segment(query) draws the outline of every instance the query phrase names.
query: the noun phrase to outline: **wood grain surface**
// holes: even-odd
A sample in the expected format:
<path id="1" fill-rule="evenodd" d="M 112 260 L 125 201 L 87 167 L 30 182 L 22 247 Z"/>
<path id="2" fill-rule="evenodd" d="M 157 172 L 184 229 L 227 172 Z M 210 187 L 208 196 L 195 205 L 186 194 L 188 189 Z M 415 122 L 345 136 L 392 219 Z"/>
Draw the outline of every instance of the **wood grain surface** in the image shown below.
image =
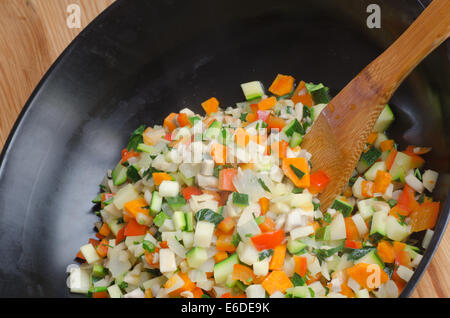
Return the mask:
<path id="1" fill-rule="evenodd" d="M 31 93 L 41 78 L 54 61 L 79 32 L 93 19 L 115 0 L 0 0 L 0 149 L 2 148 L 17 117 Z M 450 265 L 450 230 L 447 229 L 444 237 L 431 263 L 411 297 L 450 297 L 450 277 L 448 269 Z M 66 7 L 70 4 L 78 4 L 81 9 L 81 29 L 71 29 L 67 27 L 66 20 L 68 15 Z"/>

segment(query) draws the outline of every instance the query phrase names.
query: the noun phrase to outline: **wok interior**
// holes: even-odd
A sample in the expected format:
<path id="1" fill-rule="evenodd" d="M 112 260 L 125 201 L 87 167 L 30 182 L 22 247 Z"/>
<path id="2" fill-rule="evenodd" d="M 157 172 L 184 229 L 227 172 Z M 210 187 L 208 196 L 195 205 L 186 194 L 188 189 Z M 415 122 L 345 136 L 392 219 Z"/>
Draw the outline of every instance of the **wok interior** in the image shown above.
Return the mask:
<path id="1" fill-rule="evenodd" d="M 363 68 L 399 36 L 423 9 L 417 1 L 376 1 L 382 9 L 382 29 L 368 29 L 366 25 L 367 6 L 375 1 L 311 1 L 211 1 L 185 2 L 130 0 L 118 2 L 81 36 L 54 68 L 31 101 L 31 108 L 23 120 L 12 143 L 0 180 L 0 205 L 3 209 L 0 238 L 9 243 L 0 248 L 5 260 L 0 269 L 0 294 L 6 296 L 70 296 L 65 284 L 67 265 L 71 263 L 80 246 L 94 235 L 93 224 L 98 220 L 92 212 L 90 200 L 95 196 L 105 172 L 116 163 L 130 133 L 141 124 L 160 124 L 168 113 L 189 107 L 200 113 L 200 103 L 212 96 L 216 96 L 224 107 L 243 99 L 239 84 L 257 79 L 269 86 L 277 73 L 293 75 L 297 80 L 325 83 L 334 95 Z M 403 147 L 410 144 L 433 147 L 433 152 L 426 157 L 428 166 L 441 173 L 435 196 L 445 202 L 449 188 L 449 130 L 446 124 L 449 118 L 449 90 L 448 41 L 426 59 L 406 80 L 390 101 L 397 120 L 389 132 Z M 26 194 L 27 200 L 18 199 L 17 193 Z"/>

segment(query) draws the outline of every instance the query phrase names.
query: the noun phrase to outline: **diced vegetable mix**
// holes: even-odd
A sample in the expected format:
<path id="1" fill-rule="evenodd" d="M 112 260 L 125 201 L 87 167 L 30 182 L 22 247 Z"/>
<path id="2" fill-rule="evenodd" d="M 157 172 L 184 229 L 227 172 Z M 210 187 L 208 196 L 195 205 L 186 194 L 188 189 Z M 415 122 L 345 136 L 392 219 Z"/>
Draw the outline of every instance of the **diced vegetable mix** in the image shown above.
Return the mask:
<path id="1" fill-rule="evenodd" d="M 413 274 L 432 235 L 439 211 L 439 202 L 433 202 L 431 195 L 438 177 L 437 172 L 423 168 L 425 155 L 431 148 L 409 146 L 401 151 L 393 140 L 387 137 L 386 130 L 395 118 L 387 105 L 369 137 L 358 165 L 347 187 L 326 212 L 321 209 L 317 195 L 326 188 L 329 178 L 324 171 L 315 171 L 310 162 L 311 155 L 301 147 L 301 141 L 328 102 L 328 88 L 321 84 L 300 82 L 296 88 L 294 77 L 279 74 L 268 90 L 273 96 L 267 96 L 263 85 L 257 81 L 241 84 L 246 101 L 237 103 L 237 107 L 219 108 L 220 103 L 214 96 L 201 104 L 207 115 L 199 115 L 187 108 L 167 116 L 162 126 L 140 127 L 134 131 L 118 165 L 107 176 L 101 186 L 102 192 L 93 200 L 101 217 L 96 238 L 80 248 L 77 258 L 83 265 L 70 271 L 70 291 L 96 298 L 209 297 L 278 297 L 299 298 L 322 297 L 397 297 Z M 422 244 L 409 238 L 412 232 L 427 231 Z M 379 279 L 373 279 L 372 273 L 377 273 Z M 197 160 L 185 155 L 190 152 Z"/>

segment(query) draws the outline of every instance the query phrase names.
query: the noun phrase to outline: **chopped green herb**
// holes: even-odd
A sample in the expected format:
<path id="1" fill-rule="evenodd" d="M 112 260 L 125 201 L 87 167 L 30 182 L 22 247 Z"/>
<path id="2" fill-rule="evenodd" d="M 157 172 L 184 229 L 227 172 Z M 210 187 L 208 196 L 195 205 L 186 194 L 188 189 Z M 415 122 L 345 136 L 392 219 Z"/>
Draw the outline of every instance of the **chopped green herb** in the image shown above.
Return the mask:
<path id="1" fill-rule="evenodd" d="M 114 197 L 111 197 L 107 200 L 103 201 L 103 205 L 106 206 L 112 203 L 114 199 Z"/>
<path id="2" fill-rule="evenodd" d="M 292 276 L 291 280 L 294 286 L 302 286 L 306 285 L 306 283 L 305 279 L 298 274 L 296 273 L 294 273 L 293 278 Z"/>
<path id="3" fill-rule="evenodd" d="M 397 203 L 397 201 L 393 199 L 388 200 L 387 202 L 391 208 L 395 206 Z"/>
<path id="4" fill-rule="evenodd" d="M 133 150 L 138 151 L 138 145 L 141 143 L 143 143 L 143 137 L 142 135 L 145 130 L 146 126 L 144 125 L 142 125 L 134 131 L 130 138 L 127 148 L 128 151 Z"/>
<path id="5" fill-rule="evenodd" d="M 219 176 L 220 171 L 225 167 L 222 165 L 217 165 L 219 166 L 215 166 L 213 172 L 213 174 L 217 179 Z"/>
<path id="6" fill-rule="evenodd" d="M 342 251 L 344 248 L 344 244 L 341 244 L 341 245 L 334 248 L 328 249 L 314 249 L 313 251 L 314 253 L 318 258 L 322 262 L 336 253 Z"/>
<path id="7" fill-rule="evenodd" d="M 237 233 L 233 234 L 231 242 L 236 248 L 239 244 L 239 243 L 241 240 L 239 233 L 235 232 Z"/>
<path id="8" fill-rule="evenodd" d="M 124 281 L 122 281 L 122 282 L 118 284 L 119 288 L 123 290 L 124 290 L 128 287 L 128 283 Z"/>
<path id="9" fill-rule="evenodd" d="M 319 210 L 320 208 L 320 203 L 312 202 L 314 210 Z"/>
<path id="10" fill-rule="evenodd" d="M 144 269 L 154 277 L 155 277 L 161 276 L 161 273 L 159 269 L 156 268 L 152 269 Z"/>
<path id="11" fill-rule="evenodd" d="M 302 188 L 294 187 L 294 190 L 293 188 L 292 193 L 296 194 L 303 193 L 304 189 Z"/>
<path id="12" fill-rule="evenodd" d="M 362 247 L 364 248 L 356 249 L 352 249 L 352 250 L 347 257 L 348 260 L 357 260 L 361 258 L 376 248 L 374 247 Z"/>
<path id="13" fill-rule="evenodd" d="M 397 214 L 399 218 L 398 223 L 401 225 L 407 225 L 405 221 L 406 217 L 405 215 L 400 215 L 398 212 Z"/>
<path id="14" fill-rule="evenodd" d="M 273 255 L 273 249 L 269 249 L 265 250 L 259 253 L 259 255 L 258 260 L 261 261 L 264 259 L 269 257 Z"/>
<path id="15" fill-rule="evenodd" d="M 286 109 L 286 113 L 288 114 L 292 114 L 292 106 L 287 106 Z"/>
<path id="16" fill-rule="evenodd" d="M 383 239 L 384 236 L 377 232 L 378 233 L 376 233 L 369 235 L 369 239 L 371 243 L 376 243 L 382 239 Z"/>
<path id="17" fill-rule="evenodd" d="M 386 265 L 383 269 L 388 275 L 389 279 L 391 279 L 392 275 L 393 275 L 394 269 L 392 266 L 387 265 L 387 267 Z"/>
<path id="18" fill-rule="evenodd" d="M 304 172 L 303 172 L 299 169 L 293 165 L 291 163 L 290 167 L 295 174 L 299 179 L 302 179 L 305 174 Z"/>
<path id="19" fill-rule="evenodd" d="M 124 224 L 125 222 L 123 218 L 124 217 L 120 217 L 117 221 L 117 224 Z"/>
<path id="20" fill-rule="evenodd" d="M 423 192 L 419 197 L 417 201 L 419 201 L 417 202 L 421 204 L 424 203 L 425 195 Z"/>
<path id="21" fill-rule="evenodd" d="M 221 214 L 217 213 L 210 209 L 204 209 L 200 210 L 195 214 L 197 221 L 201 221 L 203 220 L 214 224 L 217 226 L 224 218 Z"/>
<path id="22" fill-rule="evenodd" d="M 349 186 L 353 186 L 353 185 L 356 181 L 358 178 L 358 176 L 354 176 L 350 178 L 349 181 Z"/>
<path id="23" fill-rule="evenodd" d="M 261 178 L 258 178 L 258 181 L 262 188 L 266 191 L 270 193 L 272 192 L 270 190 Z"/>
<path id="24" fill-rule="evenodd" d="M 141 179 L 141 176 L 139 174 L 137 169 L 132 165 L 130 165 L 127 170 L 127 178 L 131 180 L 132 183 L 135 183 Z"/>
<path id="25" fill-rule="evenodd" d="M 144 177 L 146 180 L 150 180 L 148 179 L 152 178 L 152 176 L 153 172 L 157 172 L 151 167 L 148 168 L 148 169 L 144 171 L 143 175 L 143 179 Z"/>
<path id="26" fill-rule="evenodd" d="M 303 118 L 311 117 L 311 113 L 310 108 L 306 105 L 304 105 L 303 108 Z"/>
<path id="27" fill-rule="evenodd" d="M 189 120 L 192 126 L 194 126 L 196 122 L 200 121 L 201 119 L 201 118 L 197 116 L 192 116 L 194 117 L 189 117 Z"/>

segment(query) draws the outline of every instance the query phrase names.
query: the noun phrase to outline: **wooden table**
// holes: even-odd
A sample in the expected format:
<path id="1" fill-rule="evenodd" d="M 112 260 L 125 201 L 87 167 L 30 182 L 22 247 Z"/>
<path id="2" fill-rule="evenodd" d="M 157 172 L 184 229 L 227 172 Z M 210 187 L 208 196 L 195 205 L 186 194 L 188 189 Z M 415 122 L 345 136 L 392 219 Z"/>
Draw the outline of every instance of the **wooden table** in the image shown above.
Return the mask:
<path id="1" fill-rule="evenodd" d="M 32 91 L 48 68 L 72 40 L 90 21 L 111 4 L 115 0 L 0 0 L 0 148 L 3 146 L 18 115 Z M 450 297 L 450 276 L 447 271 L 450 266 L 450 231 L 448 228 L 437 252 L 412 297 Z M 66 20 L 68 15 L 66 7 L 70 4 L 78 4 L 81 9 L 81 29 L 71 29 L 67 27 Z"/>

